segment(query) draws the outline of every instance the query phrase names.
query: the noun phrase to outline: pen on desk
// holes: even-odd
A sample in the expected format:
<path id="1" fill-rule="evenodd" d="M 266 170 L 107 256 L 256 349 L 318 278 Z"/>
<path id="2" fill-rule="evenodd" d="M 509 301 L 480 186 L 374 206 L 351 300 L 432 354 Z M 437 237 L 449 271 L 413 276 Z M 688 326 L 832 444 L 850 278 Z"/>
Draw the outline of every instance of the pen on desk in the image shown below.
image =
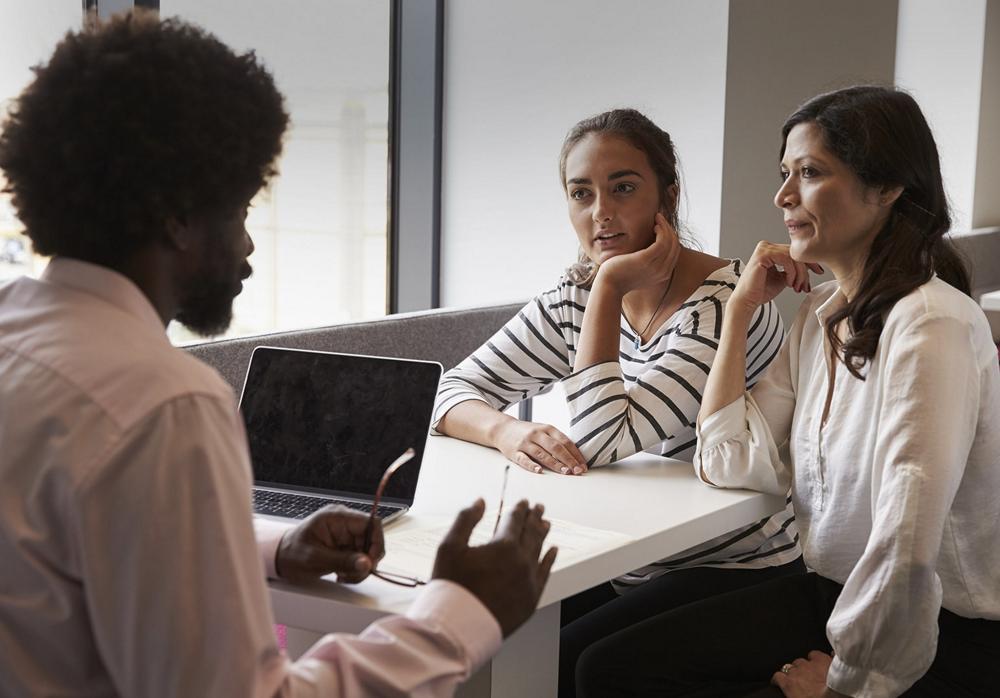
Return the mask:
<path id="1" fill-rule="evenodd" d="M 493 535 L 495 538 L 501 519 L 507 485 L 511 465 L 508 463 L 505 468 L 503 478 L 499 502 L 497 514 L 493 531 Z"/>
<path id="2" fill-rule="evenodd" d="M 408 448 L 389 465 L 384 472 L 375 493 L 368 522 L 365 530 L 363 551 L 366 555 L 370 549 L 372 536 L 379 503 L 384 490 L 391 476 L 403 465 L 415 456 L 415 450 L 412 447 Z"/>

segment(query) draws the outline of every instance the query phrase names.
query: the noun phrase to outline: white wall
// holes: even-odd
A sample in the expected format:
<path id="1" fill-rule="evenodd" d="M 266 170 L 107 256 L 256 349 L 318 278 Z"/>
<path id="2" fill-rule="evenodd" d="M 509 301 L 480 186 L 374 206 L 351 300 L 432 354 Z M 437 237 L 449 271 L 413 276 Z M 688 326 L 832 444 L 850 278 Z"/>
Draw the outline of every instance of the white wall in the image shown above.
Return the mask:
<path id="1" fill-rule="evenodd" d="M 446 3 L 443 143 L 441 305 L 465 305 L 526 298 L 551 287 L 577 252 L 576 238 L 567 218 L 557 167 L 558 153 L 567 130 L 578 120 L 616 106 L 635 106 L 674 136 L 680 156 L 688 205 L 686 220 L 708 251 L 715 251 L 718 238 L 726 59 L 728 3 L 724 0 L 609 3 L 605 0 L 511 1 L 463 0 Z"/>
<path id="2" fill-rule="evenodd" d="M 64 0 L 29 4 L 31 8 L 21 0 L 0 0 L 0 116 L 8 101 L 16 97 L 32 78 L 30 67 L 48 59 L 54 47 L 66 32 L 80 29 L 82 22 L 82 3 L 78 0 Z"/>
<path id="3" fill-rule="evenodd" d="M 847 0 L 737 0 L 730 3 L 728 59 L 726 85 L 724 156 L 721 198 L 721 249 L 724 255 L 748 260 L 759 240 L 788 241 L 781 214 L 772 203 L 779 183 L 778 158 L 781 125 L 797 106 L 817 94 L 859 83 L 892 84 L 894 72 L 897 9 L 894 0 Z M 786 324 L 790 325 L 803 297 L 786 290 L 775 300 Z"/>
<path id="4" fill-rule="evenodd" d="M 896 57 L 896 84 L 909 91 L 920 104 L 933 131 L 939 150 L 945 187 L 953 209 L 953 230 L 962 231 L 970 228 L 975 192 L 976 157 L 980 115 L 986 0 L 952 0 L 946 3 L 935 0 L 900 0 Z"/>
<path id="5" fill-rule="evenodd" d="M 975 228 L 1000 227 L 1000 0 L 988 0 L 985 19 L 985 44 L 983 48 L 982 87 L 980 98 L 979 129 L 978 135 L 975 190 L 971 226 Z"/>

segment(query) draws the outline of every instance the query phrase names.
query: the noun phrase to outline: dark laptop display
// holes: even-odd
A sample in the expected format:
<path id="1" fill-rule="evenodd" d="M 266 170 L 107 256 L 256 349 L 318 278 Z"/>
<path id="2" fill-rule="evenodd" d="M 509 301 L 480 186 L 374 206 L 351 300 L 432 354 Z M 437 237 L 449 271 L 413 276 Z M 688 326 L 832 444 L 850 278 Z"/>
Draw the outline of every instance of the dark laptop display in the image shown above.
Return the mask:
<path id="1" fill-rule="evenodd" d="M 371 500 L 384 469 L 410 445 L 417 455 L 391 478 L 383 502 L 412 505 L 442 366 L 437 363 L 363 356 L 259 347 L 254 351 L 241 399 L 241 409 L 246 425 L 256 486 Z"/>

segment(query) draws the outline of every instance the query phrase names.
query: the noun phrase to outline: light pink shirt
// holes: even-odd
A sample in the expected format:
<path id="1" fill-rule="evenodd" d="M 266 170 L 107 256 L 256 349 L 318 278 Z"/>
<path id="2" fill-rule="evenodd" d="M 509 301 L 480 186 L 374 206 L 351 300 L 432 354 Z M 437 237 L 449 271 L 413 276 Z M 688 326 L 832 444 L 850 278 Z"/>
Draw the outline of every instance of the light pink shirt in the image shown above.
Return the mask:
<path id="1" fill-rule="evenodd" d="M 407 614 L 378 621 L 359 636 L 329 635 L 297 662 L 292 663 L 278 650 L 263 572 L 272 565 L 276 539 L 272 532 L 258 547 L 251 522 L 251 473 L 243 428 L 230 389 L 213 370 L 171 346 L 153 306 L 130 280 L 104 268 L 68 259 L 53 259 L 41 280 L 20 279 L 0 287 L 0 555 L 0 695 L 125 696 L 298 696 L 446 695 L 500 647 L 500 628 L 488 610 L 466 590 L 447 582 L 431 582 Z"/>

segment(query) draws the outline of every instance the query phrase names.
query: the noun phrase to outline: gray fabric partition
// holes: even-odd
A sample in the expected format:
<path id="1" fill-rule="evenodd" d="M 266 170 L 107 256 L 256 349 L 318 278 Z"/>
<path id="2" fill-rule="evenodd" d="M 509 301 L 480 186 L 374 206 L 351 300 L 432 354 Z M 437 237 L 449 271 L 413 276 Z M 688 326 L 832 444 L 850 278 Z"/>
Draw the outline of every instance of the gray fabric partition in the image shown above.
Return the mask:
<path id="1" fill-rule="evenodd" d="M 518 303 L 465 309 L 449 309 L 425 311 L 393 315 L 375 320 L 196 344 L 185 347 L 190 353 L 215 368 L 239 395 L 253 348 L 261 345 L 440 361 L 446 370 L 460 362 L 514 316 L 524 304 Z"/>
<path id="2" fill-rule="evenodd" d="M 987 292 L 1000 289 L 1000 227 L 978 229 L 968 234 L 952 238 L 956 245 L 964 255 L 971 268 L 972 275 L 973 297 L 978 301 L 981 294 Z"/>

